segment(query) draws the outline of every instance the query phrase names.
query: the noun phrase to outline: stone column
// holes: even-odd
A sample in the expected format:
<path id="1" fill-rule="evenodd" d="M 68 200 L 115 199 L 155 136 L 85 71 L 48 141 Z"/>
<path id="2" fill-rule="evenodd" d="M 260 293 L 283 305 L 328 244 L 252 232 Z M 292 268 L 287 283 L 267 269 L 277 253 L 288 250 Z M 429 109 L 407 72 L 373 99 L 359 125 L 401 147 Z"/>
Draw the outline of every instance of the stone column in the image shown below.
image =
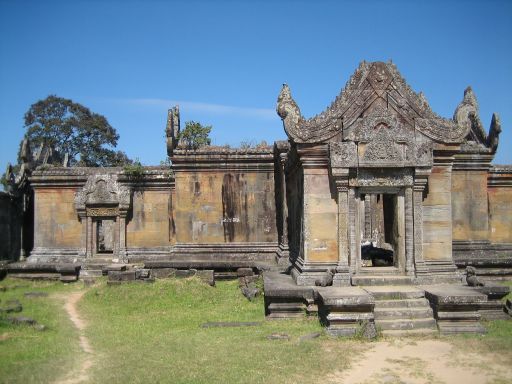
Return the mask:
<path id="1" fill-rule="evenodd" d="M 283 265 L 289 263 L 289 255 L 288 232 L 288 212 L 287 197 L 286 180 L 285 167 L 287 159 L 287 153 L 279 153 L 279 169 L 281 177 L 280 189 L 281 201 L 282 232 L 279 247 L 279 251 L 280 255 L 278 260 L 278 264 Z"/>
<path id="2" fill-rule="evenodd" d="M 405 260 L 406 258 L 405 267 L 405 271 L 406 275 L 413 276 L 415 271 L 414 266 L 414 226 L 413 187 L 405 187 L 405 207 L 404 211 L 405 215 Z"/>
<path id="3" fill-rule="evenodd" d="M 372 211 L 374 207 L 372 206 L 371 195 L 369 194 L 365 194 L 364 203 L 364 240 L 368 240 L 372 239 Z"/>
<path id="4" fill-rule="evenodd" d="M 338 211 L 336 197 L 332 195 L 328 159 L 328 146 L 324 144 L 298 146 L 297 151 L 303 174 L 303 222 L 302 251 L 294 261 L 292 275 L 298 285 L 315 285 L 316 280 L 325 278 L 328 272 L 336 269 L 338 262 L 338 241 L 337 224 Z"/>
<path id="5" fill-rule="evenodd" d="M 333 285 L 338 286 L 350 285 L 349 253 L 349 212 L 348 183 L 348 169 L 346 169 L 346 179 L 337 178 L 336 182 L 338 209 L 338 218 L 337 222 L 338 228 L 338 263 L 333 281 Z"/>
<path id="6" fill-rule="evenodd" d="M 126 238 L 126 216 L 124 215 L 120 215 L 119 218 L 119 257 L 120 261 L 125 262 L 127 262 Z"/>
<path id="7" fill-rule="evenodd" d="M 348 194 L 349 216 L 349 268 L 351 273 L 353 274 L 357 272 L 359 261 L 360 243 L 360 239 L 358 235 L 360 226 L 359 217 L 359 198 L 356 198 L 356 194 L 354 188 L 349 188 Z"/>
<path id="8" fill-rule="evenodd" d="M 87 238 L 88 230 L 87 232 L 88 219 L 86 215 L 85 217 L 85 212 L 81 213 L 79 213 L 79 217 L 81 224 L 82 228 L 81 229 L 81 244 L 78 256 L 83 258 L 87 257 Z"/>
<path id="9" fill-rule="evenodd" d="M 414 263 L 417 276 L 424 276 L 429 274 L 428 268 L 425 263 L 423 255 L 423 194 L 427 184 L 429 171 L 427 172 L 421 173 L 417 170 L 414 182 L 413 193 L 414 236 Z"/>
<path id="10" fill-rule="evenodd" d="M 86 240 L 87 244 L 86 251 L 86 257 L 88 258 L 92 258 L 93 254 L 93 246 L 94 248 L 93 239 L 93 225 L 92 218 L 91 216 L 87 216 L 87 222 L 86 220 L 87 229 L 87 233 Z"/>

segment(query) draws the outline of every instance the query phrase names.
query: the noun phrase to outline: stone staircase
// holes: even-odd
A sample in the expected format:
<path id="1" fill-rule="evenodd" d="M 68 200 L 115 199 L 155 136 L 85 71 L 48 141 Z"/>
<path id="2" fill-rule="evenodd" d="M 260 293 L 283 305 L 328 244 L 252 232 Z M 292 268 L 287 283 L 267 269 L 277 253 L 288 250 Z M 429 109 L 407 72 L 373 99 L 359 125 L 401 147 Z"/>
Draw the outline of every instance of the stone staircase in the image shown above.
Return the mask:
<path id="1" fill-rule="evenodd" d="M 436 321 L 433 316 L 433 312 L 425 295 L 424 291 L 413 286 L 373 286 L 362 288 L 375 298 L 374 316 L 376 327 L 380 329 L 383 335 L 390 336 L 394 336 L 432 334 L 437 333 Z"/>

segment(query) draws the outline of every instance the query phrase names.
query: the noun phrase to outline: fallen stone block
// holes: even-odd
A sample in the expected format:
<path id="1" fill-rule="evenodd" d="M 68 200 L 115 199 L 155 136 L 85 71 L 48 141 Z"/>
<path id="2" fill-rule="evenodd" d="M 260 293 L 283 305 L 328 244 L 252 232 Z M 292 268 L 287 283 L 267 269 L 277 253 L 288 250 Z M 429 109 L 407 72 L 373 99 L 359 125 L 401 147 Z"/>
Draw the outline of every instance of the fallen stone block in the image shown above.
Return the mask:
<path id="1" fill-rule="evenodd" d="M 272 334 L 267 336 L 267 339 L 272 340 L 289 340 L 290 338 L 288 334 L 282 333 L 272 333 Z"/>
<path id="2" fill-rule="evenodd" d="M 0 308 L 0 312 L 7 313 L 17 313 L 22 312 L 23 308 L 21 304 L 18 300 L 14 299 L 12 300 L 7 300 L 5 304 L 6 304 L 6 306 L 2 308 Z"/>
<path id="3" fill-rule="evenodd" d="M 135 271 L 135 279 L 147 279 L 151 277 L 151 270 L 149 269 L 138 269 L 136 270 Z"/>
<path id="4" fill-rule="evenodd" d="M 204 282 L 212 287 L 215 286 L 215 282 L 214 271 L 212 270 L 198 270 L 196 274 L 197 277 Z"/>
<path id="5" fill-rule="evenodd" d="M 361 337 L 362 337 L 366 339 L 373 339 L 377 337 L 378 336 L 377 329 L 375 325 L 374 321 L 364 321 L 361 326 Z"/>
<path id="6" fill-rule="evenodd" d="M 245 286 L 247 287 L 242 287 L 241 290 L 244 296 L 250 301 L 254 300 L 254 299 L 260 295 L 260 290 L 254 286 Z"/>
<path id="7" fill-rule="evenodd" d="M 263 323 L 259 322 L 206 322 L 208 323 L 204 323 L 200 326 L 203 328 L 207 328 L 226 327 L 242 327 L 255 326 L 259 326 Z"/>
<path id="8" fill-rule="evenodd" d="M 160 278 L 167 278 L 174 277 L 177 270 L 174 268 L 157 268 L 151 270 L 151 274 L 153 277 Z"/>
<path id="9" fill-rule="evenodd" d="M 509 299 L 507 299 L 505 305 L 505 307 L 504 308 L 507 313 L 511 316 L 512 316 L 512 301 Z"/>
<path id="10" fill-rule="evenodd" d="M 254 272 L 252 268 L 238 268 L 237 270 L 237 274 L 239 277 L 246 276 L 250 276 L 254 275 Z"/>
<path id="11" fill-rule="evenodd" d="M 178 278 L 186 278 L 191 277 L 196 275 L 197 271 L 198 270 L 193 269 L 183 270 L 179 270 L 179 269 L 175 271 L 175 277 Z"/>
<path id="12" fill-rule="evenodd" d="M 111 281 L 134 281 L 136 278 L 136 272 L 134 271 L 109 271 L 108 274 L 108 280 Z"/>
<path id="13" fill-rule="evenodd" d="M 32 291 L 34 292 L 26 292 L 25 291 L 24 296 L 28 298 L 32 298 L 47 297 L 48 295 L 48 293 L 46 292 L 36 291 Z"/>
<path id="14" fill-rule="evenodd" d="M 33 325 L 37 324 L 36 320 L 33 319 L 29 317 L 19 316 L 15 316 L 11 317 L 7 317 L 7 320 L 11 323 L 15 325 L 24 325 L 22 324 L 29 325 Z"/>

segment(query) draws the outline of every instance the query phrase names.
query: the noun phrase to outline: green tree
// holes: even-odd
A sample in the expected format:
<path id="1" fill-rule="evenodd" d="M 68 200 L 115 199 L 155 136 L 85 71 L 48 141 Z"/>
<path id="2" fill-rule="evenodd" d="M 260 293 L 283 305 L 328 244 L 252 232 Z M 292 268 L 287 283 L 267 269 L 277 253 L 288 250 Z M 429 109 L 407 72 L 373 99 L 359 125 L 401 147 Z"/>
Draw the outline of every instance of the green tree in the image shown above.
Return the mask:
<path id="1" fill-rule="evenodd" d="M 197 149 L 203 146 L 210 145 L 211 143 L 211 139 L 209 135 L 213 126 L 204 126 L 197 122 L 193 121 L 189 121 L 185 123 L 185 128 L 178 133 L 177 138 L 179 145 L 184 147 L 188 149 Z"/>
<path id="2" fill-rule="evenodd" d="M 110 125 L 104 116 L 91 112 L 88 108 L 69 99 L 62 98 L 51 94 L 46 99 L 38 101 L 31 106 L 24 116 L 26 135 L 30 142 L 33 151 L 43 143 L 55 149 L 63 156 L 67 153 L 69 157 L 70 165 L 87 166 L 119 166 L 132 162 L 124 152 L 114 150 L 117 144 L 119 136 L 115 129 Z"/>

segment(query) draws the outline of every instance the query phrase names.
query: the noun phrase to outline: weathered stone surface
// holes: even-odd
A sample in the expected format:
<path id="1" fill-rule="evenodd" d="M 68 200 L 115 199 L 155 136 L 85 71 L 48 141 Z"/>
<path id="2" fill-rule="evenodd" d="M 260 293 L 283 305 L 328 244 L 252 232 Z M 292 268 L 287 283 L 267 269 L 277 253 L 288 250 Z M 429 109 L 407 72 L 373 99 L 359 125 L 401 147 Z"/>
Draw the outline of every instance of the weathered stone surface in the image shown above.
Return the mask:
<path id="1" fill-rule="evenodd" d="M 480 305 L 487 303 L 487 296 L 470 287 L 448 285 L 425 286 L 425 297 L 430 301 L 439 330 L 442 334 L 461 333 L 485 333 L 486 331 L 479 321 L 481 317 L 479 311 Z"/>
<path id="2" fill-rule="evenodd" d="M 33 319 L 29 317 L 21 316 L 10 316 L 12 317 L 7 317 L 7 320 L 13 324 L 18 325 L 33 325 L 37 324 L 36 320 Z"/>
<path id="3" fill-rule="evenodd" d="M 288 334 L 284 333 L 272 333 L 272 334 L 267 336 L 267 339 L 270 340 L 289 340 L 290 338 L 290 336 Z"/>
<path id="4" fill-rule="evenodd" d="M 244 286 L 246 287 L 242 287 L 241 290 L 244 296 L 250 301 L 254 300 L 254 299 L 260 295 L 260 290 L 254 286 Z"/>
<path id="5" fill-rule="evenodd" d="M 7 305 L 1 308 L 0 307 L 0 312 L 7 313 L 17 313 L 22 311 L 23 307 L 19 300 L 13 299 L 12 300 L 8 300 L 4 303 Z"/>
<path id="6" fill-rule="evenodd" d="M 254 275 L 254 272 L 252 268 L 238 268 L 237 270 L 237 274 L 239 277 L 252 276 Z"/>
<path id="7" fill-rule="evenodd" d="M 134 281 L 136 278 L 136 271 L 132 270 L 130 271 L 109 271 L 108 274 L 108 280 L 111 281 Z"/>
<path id="8" fill-rule="evenodd" d="M 212 270 L 199 270 L 196 272 L 196 276 L 204 282 L 212 287 L 215 286 L 215 280 L 214 271 Z"/>
<path id="9" fill-rule="evenodd" d="M 327 333 L 332 336 L 348 336 L 355 335 L 358 331 L 360 325 L 364 322 L 373 322 L 374 318 L 373 311 L 375 301 L 372 296 L 362 289 L 354 287 L 327 287 L 325 288 L 318 288 L 318 296 L 320 301 L 319 310 L 321 321 L 326 327 Z"/>
<path id="10" fill-rule="evenodd" d="M 180 269 L 175 271 L 175 277 L 178 278 L 186 278 L 191 277 L 196 275 L 197 271 L 198 270 L 193 269 L 183 270 Z"/>
<path id="11" fill-rule="evenodd" d="M 167 278 L 174 277 L 175 275 L 176 269 L 174 268 L 156 268 L 151 270 L 151 274 L 156 278 Z"/>
<path id="12" fill-rule="evenodd" d="M 147 279 L 151 277 L 151 270 L 149 269 L 136 269 L 135 272 L 135 279 Z"/>

